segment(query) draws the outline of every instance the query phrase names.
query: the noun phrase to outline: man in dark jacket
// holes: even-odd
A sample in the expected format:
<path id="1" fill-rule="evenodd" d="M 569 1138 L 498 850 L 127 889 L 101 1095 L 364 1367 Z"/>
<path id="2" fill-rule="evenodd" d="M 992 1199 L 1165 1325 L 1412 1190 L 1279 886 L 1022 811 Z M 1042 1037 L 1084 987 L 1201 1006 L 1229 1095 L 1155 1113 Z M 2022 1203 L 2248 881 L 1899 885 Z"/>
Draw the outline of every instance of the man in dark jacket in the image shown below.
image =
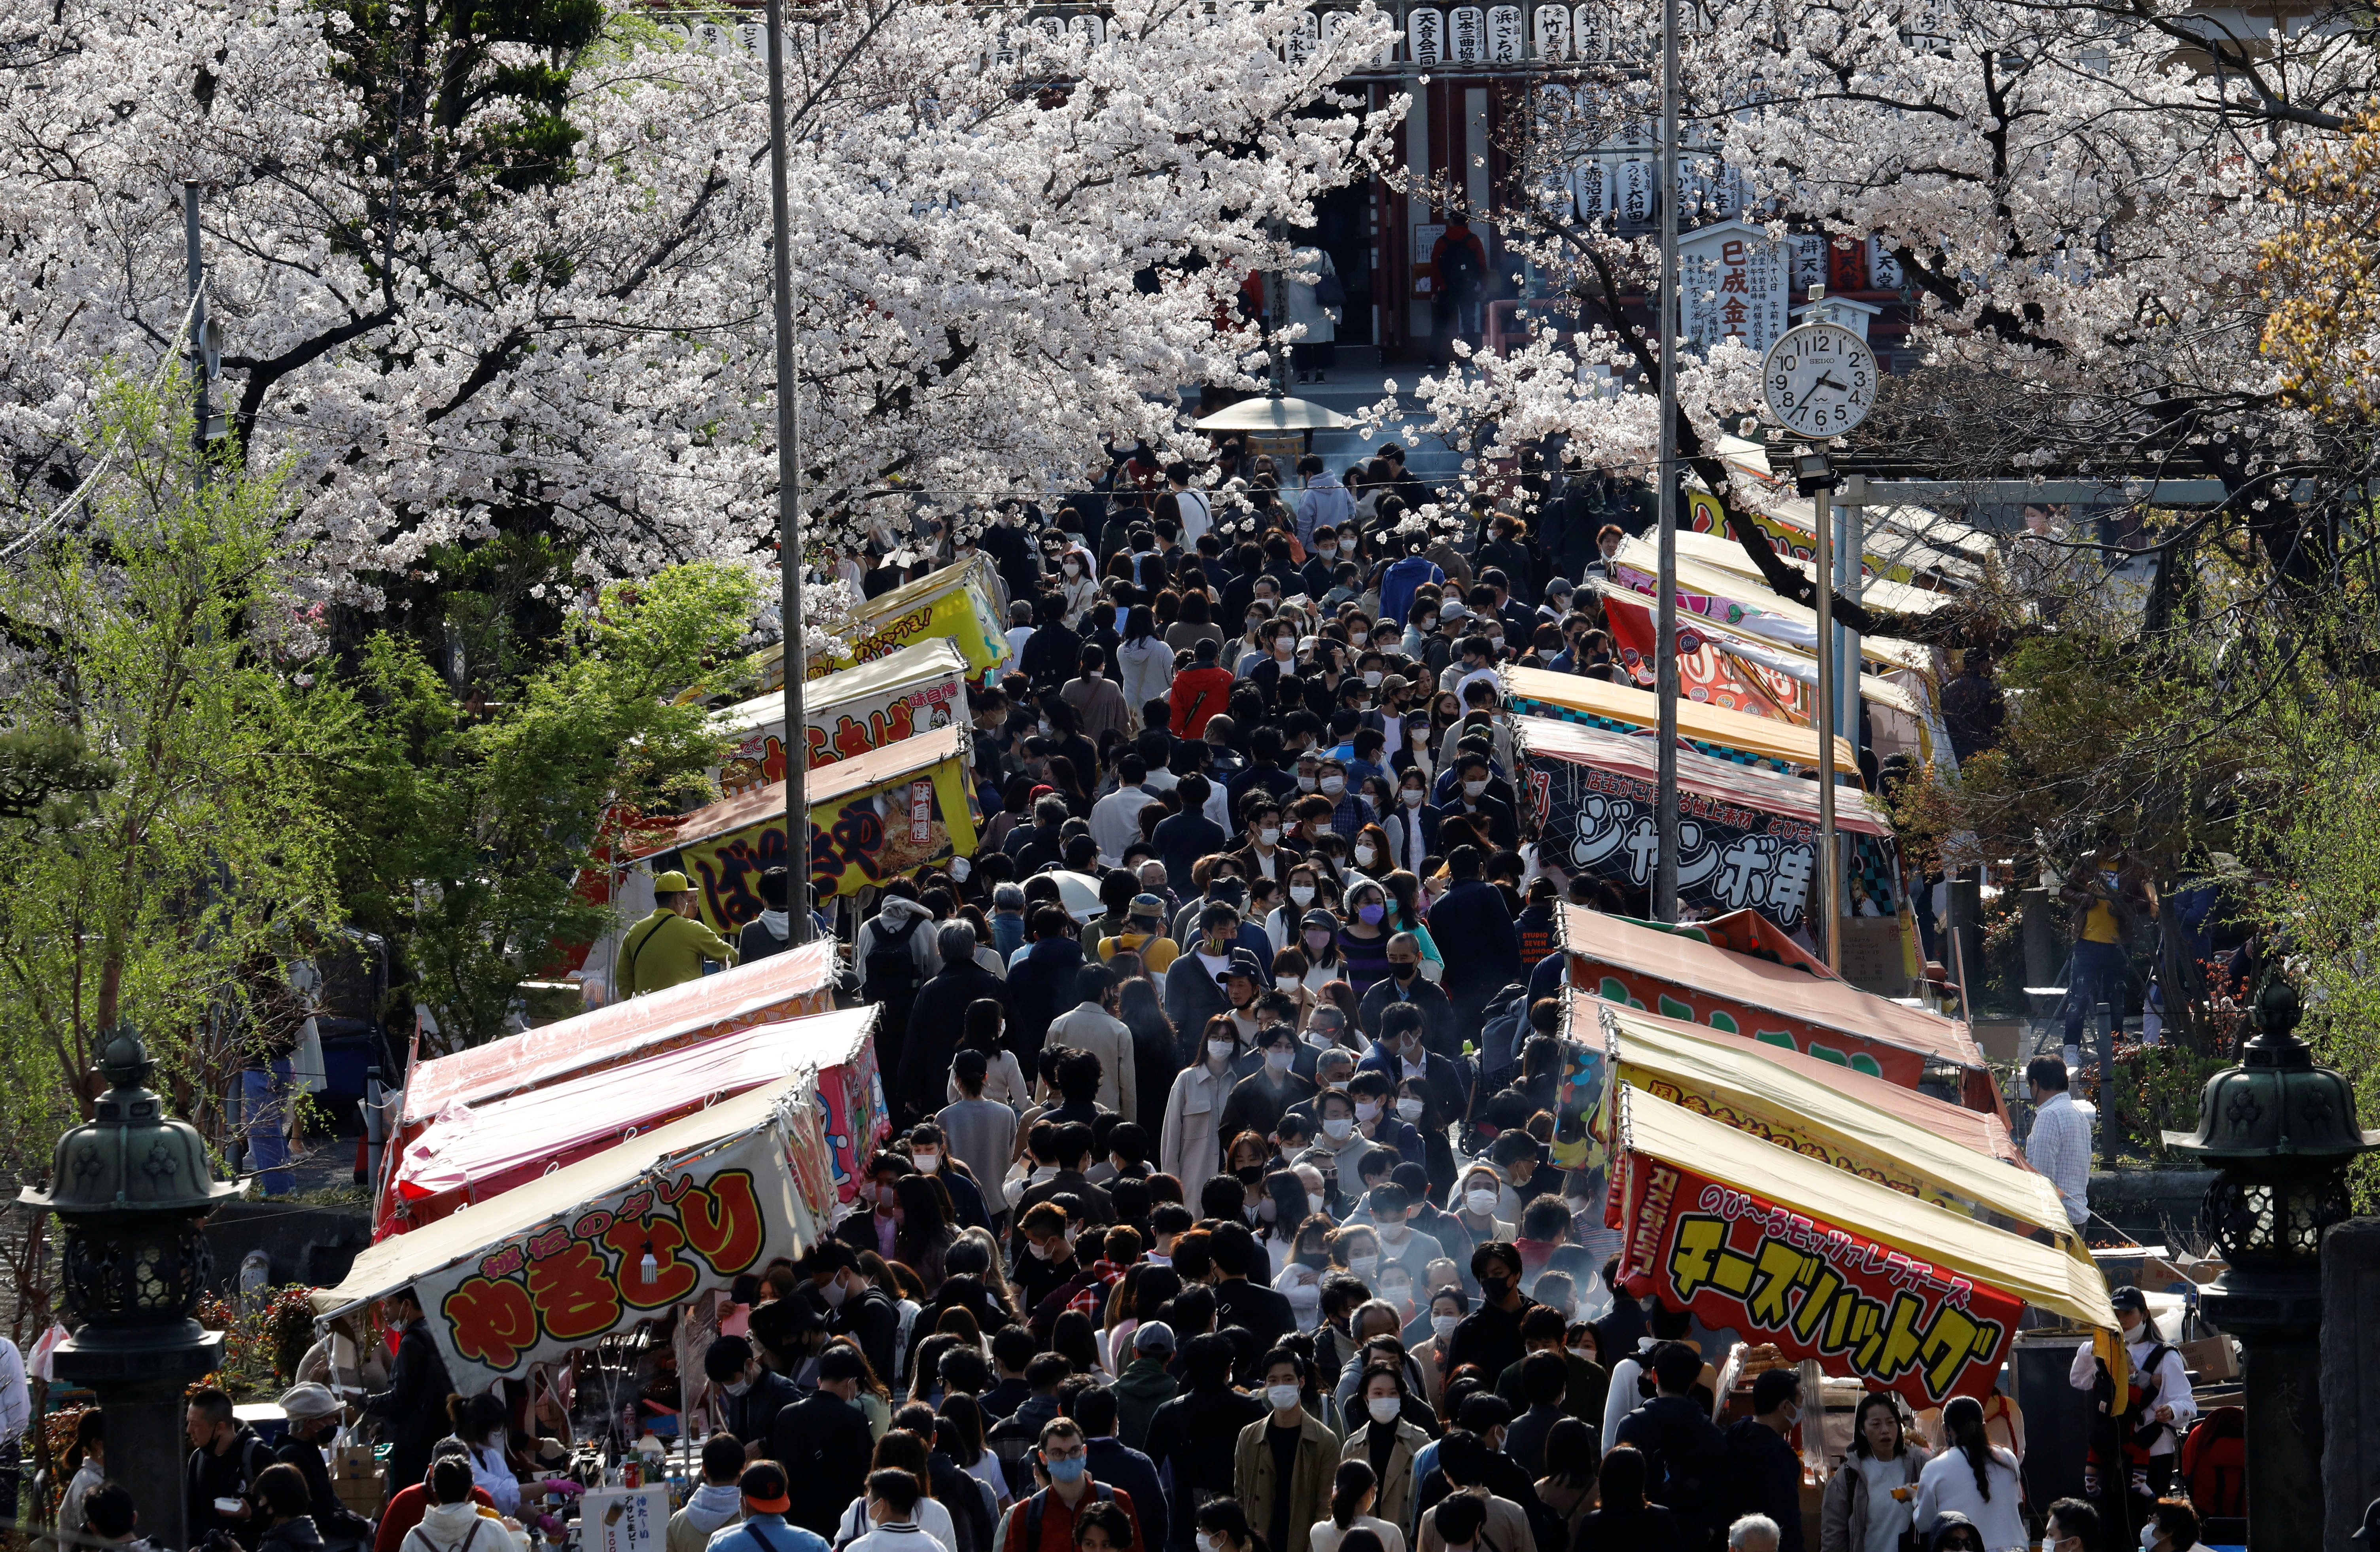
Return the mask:
<path id="1" fill-rule="evenodd" d="M 1804 1543 L 1800 1505 L 1803 1462 L 1786 1440 L 1801 1416 L 1800 1376 L 1792 1369 L 1772 1369 L 1756 1376 L 1753 1389 L 1754 1417 L 1738 1421 L 1724 1435 L 1733 1491 L 1730 1521 L 1751 1514 L 1767 1515 L 1781 1530 L 1778 1552 L 1803 1552 Z"/>
<path id="2" fill-rule="evenodd" d="M 1236 1442 L 1242 1429 L 1269 1413 L 1263 1400 L 1231 1388 L 1233 1350 L 1230 1340 L 1215 1333 L 1191 1339 L 1181 1357 L 1186 1392 L 1160 1407 L 1149 1424 L 1146 1454 L 1162 1469 L 1170 1463 L 1174 1485 L 1168 1544 L 1173 1552 L 1190 1552 L 1196 1531 L 1195 1512 L 1201 1495 L 1230 1497 L 1233 1493 Z"/>
<path id="3" fill-rule="evenodd" d="M 1467 1364 L 1476 1364 L 1487 1376 L 1498 1376 L 1525 1354 L 1520 1322 L 1531 1302 L 1521 1293 L 1520 1285 L 1524 1268 L 1519 1250 L 1510 1242 L 1486 1241 L 1475 1248 L 1470 1267 L 1482 1291 L 1478 1306 L 1458 1323 L 1441 1357 L 1447 1373 Z"/>
<path id="4" fill-rule="evenodd" d="M 1459 1049 L 1464 1037 L 1458 1033 L 1454 1006 L 1447 992 L 1420 975 L 1423 956 L 1418 937 L 1401 931 L 1391 936 L 1385 951 L 1390 972 L 1368 989 L 1358 1005 L 1357 1026 L 1378 1043 L 1386 1039 L 1384 1016 L 1390 1008 L 1402 1004 L 1413 1008 L 1421 1018 L 1425 1049 L 1452 1053 Z M 1384 1061 L 1376 1063 L 1394 1080 L 1402 1074 Z"/>
<path id="5" fill-rule="evenodd" d="M 791 1380 L 764 1367 L 753 1344 L 744 1337 L 729 1335 L 716 1338 L 705 1352 L 704 1373 L 718 1391 L 726 1432 L 744 1441 L 747 1461 L 759 1457 L 766 1450 L 777 1413 L 802 1399 L 800 1391 Z"/>
<path id="6" fill-rule="evenodd" d="M 856 1401 L 866 1370 L 859 1355 L 845 1348 L 832 1348 L 820 1356 L 817 1391 L 781 1412 L 771 1430 L 768 1455 L 782 1464 L 790 1479 L 803 1484 L 787 1519 L 821 1537 L 834 1537 L 845 1506 L 864 1489 L 874 1446 L 868 1421 Z"/>
<path id="7" fill-rule="evenodd" d="M 414 1290 L 409 1285 L 382 1300 L 382 1314 L 388 1325 L 401 1333 L 390 1373 L 389 1389 L 368 1396 L 362 1409 L 367 1415 L 382 1419 L 392 1448 L 386 1461 L 386 1481 L 392 1492 L 421 1481 L 429 1467 L 433 1444 L 448 1431 L 446 1400 L 454 1388 Z M 194 1542 L 201 1533 L 194 1519 L 190 1527 Z"/>
<path id="8" fill-rule="evenodd" d="M 279 1401 L 289 1425 L 273 1451 L 274 1461 L 294 1466 L 306 1480 L 309 1497 L 308 1513 L 326 1545 L 345 1548 L 369 1547 L 373 1538 L 372 1522 L 345 1507 L 331 1480 L 323 1449 L 338 1427 L 342 1408 L 335 1396 L 322 1384 L 309 1381 L 293 1387 L 282 1395 Z"/>
<path id="9" fill-rule="evenodd" d="M 850 1336 L 880 1376 L 897 1373 L 894 1362 L 900 1316 L 897 1303 L 861 1275 L 856 1253 L 846 1243 L 832 1240 L 820 1243 L 799 1263 L 798 1273 L 811 1280 L 814 1292 L 832 1315 L 832 1329 L 837 1334 Z M 772 1456 L 791 1470 L 798 1463 L 788 1456 Z"/>
<path id="10" fill-rule="evenodd" d="M 275 1461 L 272 1451 L 250 1427 L 237 1421 L 232 1401 L 225 1391 L 210 1387 L 192 1393 L 187 1410 L 188 1435 L 192 1449 L 184 1473 L 189 1533 L 194 1546 L 211 1532 L 223 1531 L 249 1548 L 256 1546 L 268 1522 L 264 1513 L 249 1499 L 256 1476 Z M 229 1513 L 215 1509 L 216 1500 L 237 1500 L 240 1508 Z"/>
<path id="11" fill-rule="evenodd" d="M 1009 1049 L 1028 1061 L 1041 1049 L 1050 1021 L 1075 1005 L 1075 980 L 1085 961 L 1081 946 L 1073 935 L 1073 920 L 1062 906 L 1046 904 L 1036 908 L 1028 921 L 1033 944 L 1025 957 L 1011 966 L 1007 980 L 1008 1024 L 1005 1037 Z"/>
<path id="12" fill-rule="evenodd" d="M 1179 1394 L 1180 1386 L 1169 1370 L 1176 1345 L 1171 1328 L 1159 1320 L 1137 1325 L 1131 1338 L 1132 1357 L 1111 1387 L 1118 1410 L 1117 1434 L 1122 1442 L 1135 1449 L 1144 1449 L 1155 1413 Z"/>
<path id="13" fill-rule="evenodd" d="M 755 884 L 763 906 L 761 915 L 743 928 L 737 940 L 738 964 L 747 966 L 760 959 L 783 952 L 790 943 L 790 920 L 787 909 L 789 872 L 785 867 L 778 867 L 764 869 Z"/>
<path id="14" fill-rule="evenodd" d="M 1699 1547 L 1712 1539 L 1727 1504 L 1732 1501 L 1726 1441 L 1710 1420 L 1708 1411 L 1690 1396 L 1702 1370 L 1700 1353 L 1682 1341 L 1661 1344 L 1652 1355 L 1658 1394 L 1625 1415 L 1615 1430 L 1613 1443 L 1632 1445 L 1646 1457 L 1647 1497 L 1671 1510 L 1682 1523 L 1682 1544 Z M 1791 1518 L 1799 1523 L 1798 1507 Z"/>
<path id="15" fill-rule="evenodd" d="M 1123 1442 L 1119 1436 L 1120 1420 L 1119 1397 L 1108 1386 L 1093 1386 L 1077 1392 L 1067 1413 L 1076 1421 L 1085 1436 L 1089 1473 L 1096 1482 L 1123 1490 L 1143 1515 L 1148 1516 L 1151 1532 L 1158 1531 L 1158 1519 L 1167 1503 L 1155 1464 L 1146 1453 Z"/>
<path id="16" fill-rule="evenodd" d="M 1251 1274 L 1269 1270 L 1268 1256 L 1244 1222 L 1225 1221 L 1213 1230 L 1209 1248 L 1217 1279 L 1213 1286 L 1219 1329 L 1238 1325 L 1255 1335 L 1258 1346 L 1269 1349 L 1296 1328 L 1295 1313 L 1286 1297 L 1262 1281 L 1254 1280 Z"/>
<path id="17" fill-rule="evenodd" d="M 1431 931 L 1446 967 L 1444 987 L 1452 1003 L 1457 1030 L 1476 1030 L 1487 1000 L 1501 987 L 1523 976 L 1518 937 L 1507 903 L 1500 891 L 1480 879 L 1484 859 L 1475 846 L 1457 845 L 1446 861 L 1452 884 L 1431 910 Z"/>
<path id="18" fill-rule="evenodd" d="M 1002 977 L 975 962 L 978 942 L 972 924 L 959 919 L 941 925 L 936 940 L 942 968 L 915 993 L 895 1085 L 900 1103 L 913 1116 L 937 1113 L 945 1102 L 945 1080 L 963 1033 L 966 1009 L 975 1000 L 988 999 L 1008 1005 L 1009 986 Z"/>

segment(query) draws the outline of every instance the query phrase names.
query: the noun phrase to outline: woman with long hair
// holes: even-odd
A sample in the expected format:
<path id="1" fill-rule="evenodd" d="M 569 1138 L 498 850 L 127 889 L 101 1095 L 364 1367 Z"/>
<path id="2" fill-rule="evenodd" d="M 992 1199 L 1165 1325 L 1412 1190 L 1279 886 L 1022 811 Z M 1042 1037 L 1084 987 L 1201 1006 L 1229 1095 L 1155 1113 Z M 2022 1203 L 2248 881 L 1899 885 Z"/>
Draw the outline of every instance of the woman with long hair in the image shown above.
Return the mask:
<path id="1" fill-rule="evenodd" d="M 1366 1552 L 1367 1542 L 1386 1552 L 1403 1552 L 1403 1536 L 1397 1525 L 1374 1513 L 1380 1481 L 1371 1466 L 1350 1452 L 1338 1466 L 1330 1500 L 1330 1517 L 1314 1524 L 1309 1531 L 1310 1552 Z"/>
<path id="2" fill-rule="evenodd" d="M 1078 773 L 1075 760 L 1067 755 L 1052 754 L 1048 760 L 1048 782 L 1065 802 L 1072 817 L 1087 818 L 1092 805 L 1092 798 Z"/>
<path id="3" fill-rule="evenodd" d="M 918 1497 L 912 1517 L 917 1525 L 948 1549 L 959 1545 L 950 1509 L 933 1497 L 929 1461 L 930 1447 L 925 1438 L 908 1429 L 892 1428 L 877 1439 L 868 1471 L 895 1470 L 908 1473 L 917 1480 Z M 846 1509 L 831 1541 L 838 1546 L 868 1533 L 873 1527 L 868 1516 L 868 1498 L 864 1490 Z"/>
<path id="4" fill-rule="evenodd" d="M 1443 958 L 1427 928 L 1421 879 L 1413 870 L 1401 868 L 1390 872 L 1383 880 L 1390 895 L 1388 921 L 1391 931 L 1412 932 L 1420 942 L 1425 961 L 1425 975 L 1435 981 L 1443 973 Z M 1439 965 L 1439 976 L 1430 975 L 1427 966 L 1432 964 Z"/>
<path id="5" fill-rule="evenodd" d="M 948 1210 L 946 1191 L 931 1175 L 911 1174 L 898 1177 L 894 1182 L 894 1248 L 897 1260 L 915 1273 L 927 1298 L 930 1298 L 946 1276 L 946 1254 L 957 1236 Z"/>
<path id="6" fill-rule="evenodd" d="M 1115 653 L 1118 676 L 1134 729 L 1141 727 L 1141 709 L 1150 700 L 1166 697 L 1173 675 L 1173 651 L 1160 635 L 1152 611 L 1146 605 L 1134 605 L 1127 612 Z"/>
<path id="7" fill-rule="evenodd" d="M 1203 588 L 1190 588 L 1180 593 L 1178 615 L 1165 629 L 1166 644 L 1177 651 L 1194 649 L 1199 639 L 1211 639 L 1222 644 L 1223 633 L 1214 621 L 1208 595 Z"/>
<path id="8" fill-rule="evenodd" d="M 1175 1075 L 1177 1062 L 1176 1032 L 1163 1007 L 1161 988 L 1146 976 L 1135 976 L 1123 981 L 1119 996 L 1117 1016 L 1131 1032 L 1135 1062 L 1135 1087 L 1142 1125 L 1153 1129 L 1164 1115 Z"/>
<path id="9" fill-rule="evenodd" d="M 1067 1309 L 1058 1316 L 1052 1328 L 1050 1350 L 1068 1361 L 1074 1374 L 1098 1379 L 1105 1373 L 1105 1365 L 1100 1356 L 1097 1336 L 1088 1316 L 1078 1310 Z"/>
<path id="10" fill-rule="evenodd" d="M 1379 883 L 1369 879 L 1351 885 L 1345 891 L 1346 907 L 1338 936 L 1338 949 L 1344 961 L 1345 977 L 1359 1000 L 1365 993 L 1388 976 L 1387 943 L 1393 931 L 1387 925 L 1389 907 L 1387 891 Z"/>
<path id="11" fill-rule="evenodd" d="M 1840 1467 L 1827 1483 L 1820 1513 L 1821 1552 L 1866 1552 L 1873 1547 L 1900 1547 L 1913 1531 L 1915 1489 L 1929 1453 L 1909 1443 L 1897 1399 L 1890 1392 L 1870 1391 L 1862 1397 L 1855 1411 L 1850 1450 Z"/>
<path id="12" fill-rule="evenodd" d="M 448 1395 L 445 1403 L 452 1433 L 468 1446 L 474 1484 L 486 1491 L 503 1514 L 517 1514 L 520 1504 L 519 1480 L 507 1456 L 509 1424 L 507 1410 L 500 1395 L 491 1390 L 470 1396 Z"/>
<path id="13" fill-rule="evenodd" d="M 1578 1521 L 1570 1552 L 1692 1552 L 1682 1525 L 1669 1509 L 1647 1501 L 1647 1462 L 1634 1446 L 1616 1445 L 1605 1454 L 1598 1469 L 1597 1492 L 1601 1505 Z"/>
<path id="14" fill-rule="evenodd" d="M 1008 1106 L 1020 1113 L 1033 1103 L 1030 1085 L 1015 1056 L 1003 1043 L 1005 1010 L 998 999 L 981 998 L 970 1002 L 963 1015 L 960 1049 L 979 1050 L 986 1058 L 986 1077 L 980 1097 Z M 953 1076 L 946 1081 L 946 1103 L 956 1104 L 965 1098 Z M 979 937 L 978 942 L 990 943 L 990 937 Z"/>
<path id="15" fill-rule="evenodd" d="M 1947 1447 L 1920 1469 L 1913 1518 L 1915 1525 L 1927 1528 L 1945 1511 L 1960 1511 L 1982 1532 L 1983 1544 L 1989 1547 L 2022 1546 L 2028 1535 L 2022 1510 L 2019 1468 L 2014 1455 L 1989 1443 L 1981 1405 L 1973 1397 L 1960 1396 L 1948 1402 L 1941 1413 Z"/>
<path id="16" fill-rule="evenodd" d="M 1356 878 L 1378 879 L 1389 874 L 1394 863 L 1394 851 L 1389 833 L 1377 821 L 1361 826 L 1351 839 L 1346 879 L 1351 883 Z M 1375 813 L 1387 812 L 1376 808 Z"/>
<path id="17" fill-rule="evenodd" d="M 978 1397 L 962 1392 L 945 1395 L 938 1410 L 937 1442 L 962 1468 L 990 1489 L 1000 1508 L 1004 1509 L 1012 1497 L 1001 1461 L 986 1443 L 987 1426 Z M 945 1430 L 953 1437 L 945 1440 Z"/>
<path id="18" fill-rule="evenodd" d="M 1561 1520 L 1567 1538 L 1574 1539 L 1578 1524 L 1597 1504 L 1599 1455 L 1591 1428 L 1579 1418 L 1564 1416 L 1548 1430 L 1543 1451 L 1545 1473 L 1535 1485 L 1539 1503 Z"/>

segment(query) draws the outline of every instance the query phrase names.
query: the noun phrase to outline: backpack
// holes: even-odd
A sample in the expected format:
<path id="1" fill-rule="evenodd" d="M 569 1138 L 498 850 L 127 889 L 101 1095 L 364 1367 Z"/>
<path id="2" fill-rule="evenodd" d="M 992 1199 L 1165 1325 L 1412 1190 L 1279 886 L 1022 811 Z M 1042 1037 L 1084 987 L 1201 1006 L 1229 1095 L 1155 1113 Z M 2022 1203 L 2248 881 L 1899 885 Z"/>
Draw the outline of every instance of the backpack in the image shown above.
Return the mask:
<path id="1" fill-rule="evenodd" d="M 2180 1468 L 2193 1507 L 2202 1518 L 2242 1518 L 2245 1513 L 2244 1410 L 2239 1405 L 2216 1408 L 2193 1423 L 2180 1450 Z"/>
<path id="2" fill-rule="evenodd" d="M 1445 258 L 1439 267 L 1443 292 L 1451 297 L 1460 297 L 1476 289 L 1480 282 L 1481 267 L 1476 249 L 1467 241 L 1449 242 Z"/>
<path id="3" fill-rule="evenodd" d="M 1041 1524 L 1050 1490 L 1046 1488 L 1032 1494 L 1026 1501 L 1023 1546 L 1029 1552 L 1039 1546 Z M 1113 1493 L 1108 1485 L 1092 1479 L 1089 1483 L 1091 1502 L 1113 1502 Z"/>
<path id="4" fill-rule="evenodd" d="M 908 944 L 925 917 L 915 914 L 896 935 L 883 931 L 880 923 L 863 966 L 864 993 L 872 1000 L 885 1002 L 905 1001 L 913 996 L 918 985 L 918 967 Z"/>

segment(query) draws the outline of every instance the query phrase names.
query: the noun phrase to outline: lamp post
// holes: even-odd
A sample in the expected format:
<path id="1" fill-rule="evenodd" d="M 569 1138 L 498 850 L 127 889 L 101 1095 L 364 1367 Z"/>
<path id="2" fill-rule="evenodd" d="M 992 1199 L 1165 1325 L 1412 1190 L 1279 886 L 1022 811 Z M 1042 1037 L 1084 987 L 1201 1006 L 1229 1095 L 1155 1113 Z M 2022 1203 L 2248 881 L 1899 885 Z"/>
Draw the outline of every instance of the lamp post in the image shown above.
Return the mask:
<path id="1" fill-rule="evenodd" d="M 143 1536 L 167 1547 L 187 1544 L 182 1483 L 186 1455 L 183 1391 L 191 1381 L 221 1366 L 223 1338 L 192 1319 L 212 1265 L 200 1221 L 238 1186 L 214 1182 L 201 1135 L 188 1122 L 165 1117 L 162 1098 L 145 1086 L 154 1066 L 136 1031 L 122 1025 L 102 1049 L 97 1069 L 113 1085 L 97 1102 L 93 1121 L 67 1131 L 57 1141 L 49 1187 L 20 1192 L 19 1206 L 56 1214 L 65 1231 L 60 1281 L 74 1336 L 54 1352 L 57 1379 L 95 1389 L 106 1413 L 112 1475 L 131 1490 Z"/>
<path id="2" fill-rule="evenodd" d="M 2314 1064 L 2311 1051 L 2293 1033 L 2301 1012 L 2294 988 L 2277 977 L 2260 993 L 2254 1012 L 2259 1033 L 2242 1047 L 2240 1061 L 2208 1079 L 2195 1134 L 2163 1133 L 2169 1149 L 2207 1161 L 2220 1172 L 2204 1198 L 2204 1216 L 2228 1263 L 2226 1272 L 2199 1299 L 2204 1318 L 2240 1343 L 2245 1395 L 2248 1544 L 2260 1548 L 2321 1546 L 2324 1523 L 2319 1346 L 2323 1314 L 2319 1258 L 2323 1231 L 2351 1215 L 2344 1171 L 2357 1154 L 2380 1146 L 2380 1134 L 2358 1127 L 2352 1087 L 2341 1073 Z"/>

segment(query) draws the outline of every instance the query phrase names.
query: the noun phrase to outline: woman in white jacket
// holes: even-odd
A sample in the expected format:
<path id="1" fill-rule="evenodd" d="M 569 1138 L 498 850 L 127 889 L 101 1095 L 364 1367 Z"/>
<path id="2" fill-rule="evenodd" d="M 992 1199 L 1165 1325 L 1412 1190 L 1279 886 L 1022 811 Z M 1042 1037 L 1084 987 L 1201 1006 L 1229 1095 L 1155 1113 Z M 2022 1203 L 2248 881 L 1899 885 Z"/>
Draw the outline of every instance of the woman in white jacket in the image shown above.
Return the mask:
<path id="1" fill-rule="evenodd" d="M 1952 1399 L 1942 1411 L 1948 1447 L 1921 1470 L 1913 1519 L 1920 1534 L 1930 1537 L 1934 1524 L 1945 1511 L 1959 1510 L 1982 1532 L 1985 1548 L 2022 1548 L 2030 1544 L 2022 1510 L 2018 1462 L 2013 1455 L 1988 1443 L 1980 1403 L 1970 1396 Z"/>
<path id="2" fill-rule="evenodd" d="M 1142 709 L 1149 701 L 1167 697 L 1174 673 L 1174 651 L 1158 631 L 1150 607 L 1138 603 L 1129 610 L 1115 654 L 1120 685 L 1135 729 L 1140 728 Z"/>
<path id="3" fill-rule="evenodd" d="M 425 1512 L 421 1522 L 405 1534 L 399 1552 L 528 1552 L 528 1536 L 516 1525 L 481 1508 L 470 1497 L 475 1476 L 469 1461 L 451 1455 L 434 1461 L 427 1480 L 428 1495 L 436 1501 Z"/>
<path id="4" fill-rule="evenodd" d="M 1160 1150 L 1162 1171 L 1185 1183 L 1195 1180 L 1202 1185 L 1219 1170 L 1222 1146 L 1218 1122 L 1234 1079 L 1232 1061 L 1238 1049 L 1235 1028 L 1229 1014 L 1219 1014 L 1210 1019 L 1202 1034 L 1204 1060 L 1179 1073 L 1170 1093 L 1160 1133 Z"/>

